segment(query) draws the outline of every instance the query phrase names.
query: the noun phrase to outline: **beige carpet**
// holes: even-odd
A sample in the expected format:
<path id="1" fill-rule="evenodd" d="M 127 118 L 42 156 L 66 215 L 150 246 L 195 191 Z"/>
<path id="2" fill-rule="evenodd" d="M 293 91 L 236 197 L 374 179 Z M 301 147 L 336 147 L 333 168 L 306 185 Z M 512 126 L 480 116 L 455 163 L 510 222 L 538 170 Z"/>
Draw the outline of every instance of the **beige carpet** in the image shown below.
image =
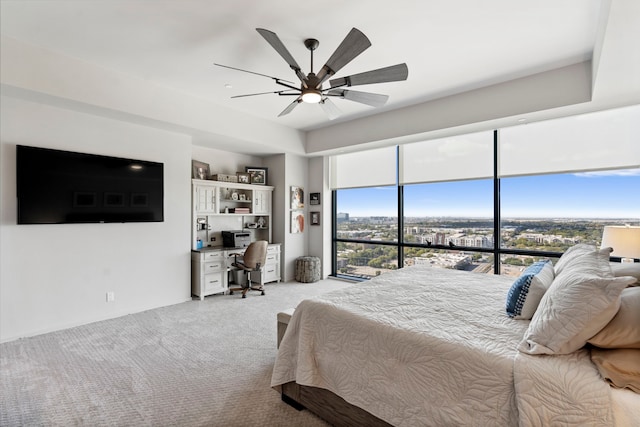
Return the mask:
<path id="1" fill-rule="evenodd" d="M 297 305 L 302 299 L 351 285 L 335 280 L 324 280 L 316 283 L 303 284 L 294 282 L 267 285 L 267 296 L 252 291 L 244 300 L 239 295 L 215 296 L 70 329 L 6 343 L 0 345 L 0 426 L 327 426 L 324 422 L 307 411 L 297 411 L 281 401 L 278 393 L 269 387 L 271 372 L 276 353 L 276 313 Z"/>

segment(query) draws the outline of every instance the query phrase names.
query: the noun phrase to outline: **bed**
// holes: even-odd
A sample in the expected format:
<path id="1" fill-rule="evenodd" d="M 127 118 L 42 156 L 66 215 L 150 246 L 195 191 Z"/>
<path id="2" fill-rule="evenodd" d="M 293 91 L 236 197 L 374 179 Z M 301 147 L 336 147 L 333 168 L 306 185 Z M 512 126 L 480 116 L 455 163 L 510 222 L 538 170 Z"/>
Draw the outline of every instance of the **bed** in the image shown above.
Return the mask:
<path id="1" fill-rule="evenodd" d="M 412 266 L 322 296 L 302 301 L 295 310 L 280 344 L 273 372 L 271 385 L 282 393 L 283 400 L 306 407 L 334 425 L 392 425 L 397 426 L 442 425 L 634 425 L 634 417 L 640 418 L 640 395 L 626 389 L 613 389 L 604 381 L 591 360 L 589 348 L 581 348 L 566 354 L 528 354 L 520 349 L 528 333 L 531 321 L 514 319 L 505 314 L 505 296 L 513 286 L 514 278 L 418 266 Z"/>

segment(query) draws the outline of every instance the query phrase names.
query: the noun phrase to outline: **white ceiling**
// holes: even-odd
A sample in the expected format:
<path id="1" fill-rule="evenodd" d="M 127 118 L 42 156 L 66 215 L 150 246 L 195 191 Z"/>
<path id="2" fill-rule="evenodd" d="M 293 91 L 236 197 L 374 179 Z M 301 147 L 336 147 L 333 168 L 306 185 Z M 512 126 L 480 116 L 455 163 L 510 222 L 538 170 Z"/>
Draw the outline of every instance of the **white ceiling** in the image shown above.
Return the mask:
<path id="1" fill-rule="evenodd" d="M 309 72 L 309 53 L 303 45 L 304 38 L 316 38 L 321 42 L 314 59 L 314 71 L 321 67 L 353 26 L 369 36 L 372 46 L 340 71 L 338 77 L 405 62 L 409 65 L 408 81 L 364 86 L 355 89 L 391 95 L 387 105 L 379 109 L 345 100 L 334 100 L 343 113 L 340 122 L 445 96 L 590 59 L 595 44 L 602 2 L 598 0 L 544 0 L 533 2 L 506 0 L 479 1 L 475 0 L 399 0 L 392 2 L 385 0 L 326 0 L 316 5 L 294 0 L 263 1 L 253 0 L 214 1 L 208 0 L 46 0 L 2 0 L 1 34 L 206 99 L 223 106 L 302 130 L 332 125 L 318 105 L 300 105 L 287 117 L 276 117 L 293 98 L 272 94 L 230 100 L 231 95 L 280 90 L 270 79 L 213 66 L 214 62 L 295 81 L 295 75 L 285 62 L 254 29 L 260 27 L 276 32 L 305 72 Z"/>

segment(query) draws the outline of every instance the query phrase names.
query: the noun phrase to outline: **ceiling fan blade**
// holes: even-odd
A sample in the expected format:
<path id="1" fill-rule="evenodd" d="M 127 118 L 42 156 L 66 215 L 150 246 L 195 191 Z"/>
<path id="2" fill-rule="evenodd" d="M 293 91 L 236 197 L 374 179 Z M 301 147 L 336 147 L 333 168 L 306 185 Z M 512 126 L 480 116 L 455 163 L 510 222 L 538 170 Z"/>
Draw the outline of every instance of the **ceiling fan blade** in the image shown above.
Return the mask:
<path id="1" fill-rule="evenodd" d="M 333 88 L 344 86 L 351 86 L 398 81 L 406 80 L 408 77 L 408 67 L 405 63 L 395 65 L 349 76 L 330 80 L 330 87 Z"/>
<path id="2" fill-rule="evenodd" d="M 329 99 L 325 97 L 325 99 L 324 97 L 320 103 L 320 104 L 322 108 L 328 116 L 329 120 L 333 120 L 340 116 L 342 113 L 333 102 Z"/>
<path id="3" fill-rule="evenodd" d="M 303 74 L 299 65 L 279 38 L 274 32 L 265 29 L 259 28 L 255 28 L 263 37 L 280 55 L 294 71 L 300 80 L 304 82 L 306 76 Z"/>
<path id="4" fill-rule="evenodd" d="M 231 98 L 237 98 L 254 96 L 268 94 L 289 95 L 299 95 L 299 93 L 294 93 L 288 94 L 290 93 L 283 93 L 286 91 L 268 91 L 270 92 L 266 92 L 247 94 L 231 96 Z"/>
<path id="5" fill-rule="evenodd" d="M 369 47 L 371 46 L 371 42 L 369 40 L 362 32 L 355 28 L 353 28 L 346 37 L 319 72 L 318 71 L 317 77 L 319 81 L 318 87 L 325 81 Z"/>
<path id="6" fill-rule="evenodd" d="M 271 76 L 260 73 L 255 72 L 238 68 L 220 64 L 214 63 L 214 65 L 225 68 L 252 74 L 261 76 L 269 78 L 278 81 L 285 82 L 293 84 L 297 84 L 295 82 L 291 82 L 286 80 Z"/>
<path id="7" fill-rule="evenodd" d="M 338 96 L 345 99 L 369 105 L 373 107 L 379 107 L 385 104 L 389 97 L 388 95 L 377 94 L 373 93 L 364 92 L 348 90 L 336 89 L 332 89 L 327 92 L 327 95 L 332 96 Z"/>
<path id="8" fill-rule="evenodd" d="M 289 114 L 301 101 L 300 97 L 288 105 L 278 116 L 279 117 Z"/>

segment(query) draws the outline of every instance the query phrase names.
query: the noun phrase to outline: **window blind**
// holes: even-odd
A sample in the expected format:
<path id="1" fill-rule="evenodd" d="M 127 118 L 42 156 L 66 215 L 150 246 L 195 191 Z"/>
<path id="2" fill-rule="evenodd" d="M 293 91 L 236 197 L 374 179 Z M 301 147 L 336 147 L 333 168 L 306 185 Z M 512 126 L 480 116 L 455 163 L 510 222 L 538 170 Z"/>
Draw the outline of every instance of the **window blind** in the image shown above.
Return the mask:
<path id="1" fill-rule="evenodd" d="M 387 147 L 337 155 L 331 157 L 331 189 L 340 189 L 396 185 L 397 177 L 396 146 Z"/>
<path id="2" fill-rule="evenodd" d="M 640 104 L 635 106 L 616 109 L 507 128 L 500 130 L 499 145 L 499 177 L 605 169 L 628 169 L 640 167 Z"/>
<path id="3" fill-rule="evenodd" d="M 440 139 L 407 144 L 400 146 L 400 168 L 399 175 L 401 184 L 423 183 L 449 181 L 490 178 L 493 176 L 493 131 L 481 132 Z"/>

